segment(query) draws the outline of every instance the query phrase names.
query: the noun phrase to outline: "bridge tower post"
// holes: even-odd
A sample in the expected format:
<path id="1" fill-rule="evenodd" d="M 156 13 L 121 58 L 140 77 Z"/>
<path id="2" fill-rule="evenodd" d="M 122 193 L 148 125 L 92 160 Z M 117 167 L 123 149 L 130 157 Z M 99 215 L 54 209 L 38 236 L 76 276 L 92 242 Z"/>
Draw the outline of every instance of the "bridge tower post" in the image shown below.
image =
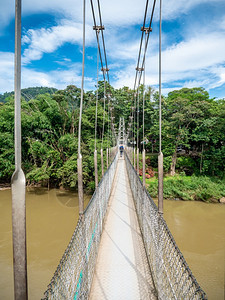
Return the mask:
<path id="1" fill-rule="evenodd" d="M 15 133 L 14 137 L 15 141 L 15 171 L 12 176 L 11 182 L 12 190 L 12 220 L 13 242 L 13 256 L 14 278 L 14 300 L 25 300 L 28 298 L 27 283 L 27 264 L 26 241 L 26 203 L 25 199 L 26 187 L 26 181 L 24 173 L 21 167 L 21 162 L 22 158 L 21 151 L 21 0 L 16 0 L 15 3 L 15 71 L 15 79 L 14 83 L 15 89 Z"/>

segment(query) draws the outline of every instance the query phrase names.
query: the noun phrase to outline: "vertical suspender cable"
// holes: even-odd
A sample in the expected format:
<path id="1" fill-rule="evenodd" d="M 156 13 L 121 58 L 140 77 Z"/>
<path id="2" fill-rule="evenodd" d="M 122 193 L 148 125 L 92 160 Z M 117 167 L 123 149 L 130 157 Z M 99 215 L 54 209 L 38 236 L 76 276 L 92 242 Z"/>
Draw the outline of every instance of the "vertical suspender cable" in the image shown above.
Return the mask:
<path id="1" fill-rule="evenodd" d="M 107 138 L 107 163 L 106 161 L 107 165 L 107 169 L 108 169 L 109 163 L 109 129 L 110 131 L 109 124 L 109 113 L 110 99 L 108 95 L 107 94 L 108 104 L 108 109 L 107 113 L 108 121 Z"/>
<path id="2" fill-rule="evenodd" d="M 99 71 L 98 67 L 99 63 L 99 50 L 97 47 L 97 76 L 96 91 L 96 103 L 95 118 L 95 151 L 97 147 L 97 118 L 98 102 L 98 75 Z"/>
<path id="3" fill-rule="evenodd" d="M 147 185 L 146 184 L 145 165 L 145 125 L 145 111 L 144 113 L 145 107 L 145 65 L 146 65 L 144 60 L 143 73 L 143 148 L 142 157 L 143 173 L 143 186 Z M 147 40 L 147 33 L 145 30 L 145 46 L 146 48 Z"/>
<path id="4" fill-rule="evenodd" d="M 162 28 L 161 19 L 161 4 L 162 0 L 160 0 L 160 20 L 159 37 L 159 153 L 163 152 L 162 151 L 161 133 L 161 125 L 162 121 L 161 104 L 161 26 Z"/>
<path id="5" fill-rule="evenodd" d="M 139 177 L 139 106 L 140 98 L 139 91 L 139 87 L 138 85 L 137 92 L 137 173 Z"/>
<path id="6" fill-rule="evenodd" d="M 84 210 L 84 206 L 83 187 L 83 183 L 82 168 L 82 164 L 81 145 L 81 133 L 82 113 L 83 105 L 84 85 L 84 73 L 85 53 L 85 10 L 86 0 L 83 0 L 83 48 L 82 67 L 82 77 L 81 90 L 80 109 L 79 121 L 78 136 L 78 157 L 77 161 L 78 177 L 78 186 L 79 206 L 79 213 L 82 217 Z"/>
<path id="7" fill-rule="evenodd" d="M 15 171 L 12 176 L 12 220 L 13 242 L 13 255 L 14 277 L 14 299 L 16 300 L 28 298 L 27 289 L 27 266 L 26 243 L 26 208 L 25 195 L 26 183 L 25 176 L 21 167 L 21 0 L 16 0 L 15 5 L 15 76 L 15 126 Z"/>
<path id="8" fill-rule="evenodd" d="M 136 155 L 135 151 L 136 147 L 135 148 L 136 138 L 136 134 L 135 136 L 136 130 L 135 122 L 136 118 L 135 119 L 136 115 L 136 92 L 134 95 L 134 141 L 133 139 L 134 147 L 134 170 L 136 167 Z"/>
<path id="9" fill-rule="evenodd" d="M 106 86 L 106 82 L 104 78 L 104 104 L 103 108 L 104 106 L 103 119 L 103 126 L 102 135 L 101 150 L 101 161 L 102 173 L 102 177 L 104 174 L 104 167 L 103 152 L 103 143 L 104 137 L 105 117 L 105 100 Z M 103 68 L 102 70 L 104 74 L 106 71 L 104 70 L 107 70 Z"/>
<path id="10" fill-rule="evenodd" d="M 161 42 L 162 22 L 162 0 L 160 0 L 160 8 L 159 35 L 159 147 L 158 166 L 158 209 L 159 213 L 163 214 L 163 162 L 162 143 L 161 133 L 162 123 L 162 117 L 161 98 Z"/>
<path id="11" fill-rule="evenodd" d="M 95 146 L 94 159 L 95 177 L 95 188 L 99 187 L 98 186 L 98 175 L 97 152 L 97 121 L 98 103 L 98 78 L 99 68 L 98 70 L 99 64 L 99 43 L 97 43 L 97 77 L 96 94 L 96 102 L 95 119 Z M 99 31 L 97 31 L 97 36 L 99 35 Z"/>
<path id="12" fill-rule="evenodd" d="M 105 96 L 106 90 L 106 83 L 104 79 L 104 104 L 103 108 L 104 106 L 103 119 L 103 126 L 102 139 L 101 148 L 103 148 L 104 133 L 105 125 L 105 98 L 106 94 Z M 103 72 L 105 72 L 104 69 Z"/>

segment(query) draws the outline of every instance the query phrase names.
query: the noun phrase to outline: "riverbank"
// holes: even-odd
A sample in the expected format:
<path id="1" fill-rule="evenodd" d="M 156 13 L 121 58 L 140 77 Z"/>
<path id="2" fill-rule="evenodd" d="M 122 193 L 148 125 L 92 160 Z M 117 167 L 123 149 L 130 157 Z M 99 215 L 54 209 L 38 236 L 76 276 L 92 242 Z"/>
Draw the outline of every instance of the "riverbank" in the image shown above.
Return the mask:
<path id="1" fill-rule="evenodd" d="M 185 176 L 177 175 L 173 177 L 167 175 L 164 179 L 164 199 L 170 199 L 196 201 L 201 201 L 211 203 L 216 203 L 223 202 L 225 195 L 225 179 L 221 180 L 213 177 L 199 176 Z M 158 179 L 155 177 L 146 180 L 147 189 L 152 197 L 157 197 L 158 193 Z"/>
<path id="2" fill-rule="evenodd" d="M 11 185 L 7 183 L 0 183 L 0 190 L 6 190 L 11 189 Z"/>

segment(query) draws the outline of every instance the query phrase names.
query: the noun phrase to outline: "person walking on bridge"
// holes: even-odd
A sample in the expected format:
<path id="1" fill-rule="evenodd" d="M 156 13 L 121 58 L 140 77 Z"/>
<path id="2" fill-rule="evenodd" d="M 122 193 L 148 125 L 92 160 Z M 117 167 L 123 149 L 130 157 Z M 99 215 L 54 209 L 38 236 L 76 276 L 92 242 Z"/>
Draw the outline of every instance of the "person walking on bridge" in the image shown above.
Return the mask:
<path id="1" fill-rule="evenodd" d="M 122 157 L 124 149 L 123 145 L 120 145 L 120 149 L 119 147 L 120 151 L 120 157 Z"/>

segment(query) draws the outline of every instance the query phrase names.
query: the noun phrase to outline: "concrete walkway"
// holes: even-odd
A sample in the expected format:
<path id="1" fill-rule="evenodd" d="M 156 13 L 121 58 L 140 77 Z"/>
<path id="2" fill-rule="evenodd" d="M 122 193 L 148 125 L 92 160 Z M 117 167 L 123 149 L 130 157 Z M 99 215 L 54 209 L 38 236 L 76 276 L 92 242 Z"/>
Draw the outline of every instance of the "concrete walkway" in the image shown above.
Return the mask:
<path id="1" fill-rule="evenodd" d="M 96 267 L 90 295 L 90 300 L 138 300 L 155 299 L 154 290 L 141 235 L 133 202 L 132 195 L 129 184 L 124 159 L 119 159 L 115 176 L 113 189 L 110 200 L 100 244 Z"/>

